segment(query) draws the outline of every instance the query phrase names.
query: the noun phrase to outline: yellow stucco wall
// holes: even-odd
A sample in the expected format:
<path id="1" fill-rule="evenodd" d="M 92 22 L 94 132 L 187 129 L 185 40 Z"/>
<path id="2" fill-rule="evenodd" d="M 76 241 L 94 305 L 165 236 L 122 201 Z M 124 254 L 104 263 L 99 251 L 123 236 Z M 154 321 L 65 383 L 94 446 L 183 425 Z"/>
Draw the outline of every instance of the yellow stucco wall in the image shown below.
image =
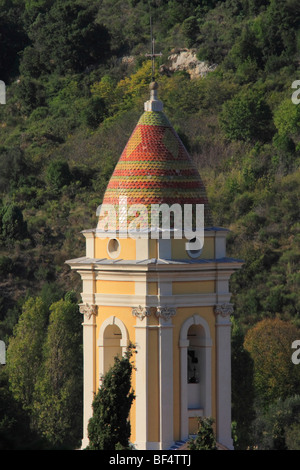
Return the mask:
<path id="1" fill-rule="evenodd" d="M 112 259 L 123 259 L 125 260 L 136 259 L 136 240 L 131 238 L 127 238 L 121 239 L 117 238 L 120 244 L 120 252 L 118 256 Z M 95 258 L 101 259 L 102 258 L 111 258 L 107 250 L 107 246 L 110 238 L 105 238 L 95 237 Z"/>
<path id="2" fill-rule="evenodd" d="M 148 282 L 148 295 L 157 295 L 158 293 L 158 283 L 156 282 Z"/>
<path id="3" fill-rule="evenodd" d="M 130 238 L 118 238 L 120 245 L 120 254 L 112 259 L 120 259 L 129 260 L 136 259 L 136 239 Z M 171 239 L 171 254 L 173 259 L 190 259 L 190 258 L 186 250 L 186 244 L 187 240 L 183 238 L 184 239 Z M 105 238 L 95 237 L 94 243 L 95 245 L 95 258 L 110 258 L 110 256 L 107 247 L 110 238 Z M 215 255 L 215 239 L 212 237 L 205 237 L 203 250 L 198 259 L 214 259 Z M 157 258 L 158 256 L 157 239 L 148 239 L 149 247 L 149 258 Z"/>
<path id="4" fill-rule="evenodd" d="M 97 280 L 96 283 L 96 293 L 109 294 L 121 294 L 134 295 L 135 293 L 135 282 L 133 281 L 121 281 L 101 280 Z"/>
<path id="5" fill-rule="evenodd" d="M 156 328 L 149 329 L 148 338 L 148 382 L 149 386 L 148 391 L 148 440 L 151 442 L 155 442 L 159 440 L 159 422 L 160 418 L 159 413 L 159 380 L 158 347 L 158 329 Z"/>
<path id="6" fill-rule="evenodd" d="M 186 247 L 187 240 L 183 238 L 184 239 L 171 239 L 171 251 L 173 259 L 190 259 L 189 255 L 187 254 Z M 215 255 L 214 237 L 205 237 L 203 249 L 199 259 L 213 259 Z"/>
<path id="7" fill-rule="evenodd" d="M 205 281 L 206 280 L 202 281 L 172 282 L 172 294 L 174 295 L 178 295 L 199 294 L 211 293 L 215 292 L 215 281 L 211 280 Z"/>
<path id="8" fill-rule="evenodd" d="M 149 258 L 158 258 L 157 240 L 155 239 L 149 239 Z"/>
<path id="9" fill-rule="evenodd" d="M 189 424 L 188 428 L 189 430 L 189 434 L 195 435 L 197 434 L 198 426 L 198 418 L 196 417 L 190 417 L 189 420 Z"/>

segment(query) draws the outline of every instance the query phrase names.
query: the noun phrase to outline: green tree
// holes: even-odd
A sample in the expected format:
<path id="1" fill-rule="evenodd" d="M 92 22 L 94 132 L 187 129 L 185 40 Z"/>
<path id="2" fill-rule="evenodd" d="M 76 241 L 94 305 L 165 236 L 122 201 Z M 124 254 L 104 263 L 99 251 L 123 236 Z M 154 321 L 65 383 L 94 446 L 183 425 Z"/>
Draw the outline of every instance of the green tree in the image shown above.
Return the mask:
<path id="1" fill-rule="evenodd" d="M 224 131 L 227 138 L 233 141 L 237 140 L 246 141 L 252 141 L 259 140 L 266 141 L 270 140 L 271 134 L 271 129 L 272 115 L 269 107 L 260 93 L 252 90 L 242 90 L 233 98 L 224 103 L 220 115 L 220 124 Z"/>
<path id="2" fill-rule="evenodd" d="M 39 376 L 42 359 L 42 353 L 48 320 L 48 310 L 40 298 L 29 298 L 24 305 L 19 320 L 14 329 L 13 335 L 10 339 L 7 351 L 7 367 L 10 385 L 14 398 L 20 402 L 25 410 L 31 411 L 33 405 L 35 393 L 35 386 Z"/>
<path id="3" fill-rule="evenodd" d="M 8 192 L 11 190 L 15 189 L 24 181 L 24 177 L 29 173 L 29 169 L 25 158 L 24 153 L 19 147 L 14 147 L 10 148 L 4 148 L 0 153 L 0 192 Z"/>
<path id="4" fill-rule="evenodd" d="M 289 62 L 289 57 L 296 52 L 296 38 L 295 34 L 299 25 L 300 11 L 299 2 L 296 0 L 285 1 L 287 0 L 270 0 L 270 4 L 262 18 L 261 30 L 263 54 L 267 60 L 273 57 L 285 56 L 287 65 Z"/>
<path id="5" fill-rule="evenodd" d="M 28 413 L 24 411 L 20 403 L 14 397 L 9 389 L 9 383 L 6 368 L 0 368 L 0 450 L 25 450 L 42 449 L 42 442 L 37 437 L 30 427 L 30 419 Z"/>
<path id="6" fill-rule="evenodd" d="M 254 404 L 253 361 L 248 351 L 244 350 L 244 336 L 238 323 L 233 317 L 232 320 L 232 341 L 231 346 L 232 356 L 231 354 L 232 362 L 232 421 L 236 423 L 235 430 L 236 440 L 234 444 L 235 449 L 246 449 L 251 443 L 251 426 L 255 416 Z M 247 405 L 245 408 L 245 401 Z"/>
<path id="7" fill-rule="evenodd" d="M 254 364 L 254 382 L 256 395 L 265 406 L 279 398 L 284 399 L 295 394 L 299 391 L 300 383 L 300 371 L 291 359 L 292 351 L 291 346 L 294 340 L 299 339 L 299 329 L 290 322 L 276 319 L 264 319 L 248 330 L 245 337 L 244 346 L 251 356 Z"/>
<path id="8" fill-rule="evenodd" d="M 86 107 L 83 112 L 85 120 L 88 126 L 92 128 L 92 129 L 96 129 L 99 125 L 104 119 L 107 113 L 107 110 L 103 99 L 98 97 L 95 97 L 90 99 Z"/>
<path id="9" fill-rule="evenodd" d="M 22 22 L 22 4 L 16 5 L 9 1 L 5 1 L 5 5 L 2 1 L 0 7 L 0 40 L 1 44 L 0 63 L 0 75 L 1 79 L 8 83 L 12 77 L 16 76 L 18 72 L 19 60 L 19 54 L 28 42 L 28 38 L 24 30 Z"/>
<path id="10" fill-rule="evenodd" d="M 2 208 L 2 219 L 1 223 L 2 229 L 2 234 L 1 232 L 2 239 L 5 244 L 9 244 L 15 241 L 15 240 L 19 240 L 27 236 L 27 225 L 23 218 L 23 214 L 21 209 L 15 204 L 11 204 Z"/>
<path id="11" fill-rule="evenodd" d="M 66 301 L 62 299 L 51 305 L 49 323 L 43 351 L 43 360 L 42 369 L 35 387 L 35 398 L 33 412 L 38 430 L 45 439 L 55 448 L 74 448 L 80 444 L 82 428 L 82 332 L 81 317 L 78 310 L 78 305 L 72 301 L 69 295 Z"/>
<path id="12" fill-rule="evenodd" d="M 66 186 L 70 184 L 72 176 L 67 162 L 62 160 L 52 160 L 46 170 L 46 180 L 54 190 L 59 192 L 63 186 Z"/>
<path id="13" fill-rule="evenodd" d="M 89 422 L 88 427 L 89 442 L 88 450 L 103 450 L 128 449 L 130 446 L 129 442 L 131 429 L 129 418 L 129 414 L 132 403 L 135 397 L 131 385 L 131 378 L 133 366 L 131 359 L 134 349 L 131 344 L 122 358 L 116 357 L 114 364 L 104 376 L 102 384 L 94 398 L 93 405 L 93 415 Z"/>
<path id="14" fill-rule="evenodd" d="M 269 405 L 268 409 L 258 409 L 257 413 L 257 417 L 254 422 L 253 431 L 253 439 L 257 446 L 258 450 L 299 450 L 300 446 L 299 436 L 300 430 L 300 422 L 299 418 L 300 406 L 300 398 L 298 394 L 284 399 L 286 400 L 280 399 Z"/>
<path id="15" fill-rule="evenodd" d="M 256 62 L 257 64 L 261 65 L 261 52 L 257 44 L 257 39 L 255 34 L 249 26 L 250 25 L 246 24 L 243 29 L 239 38 L 235 42 L 230 52 L 229 56 L 234 62 L 236 67 L 244 62 L 249 59 Z"/>
<path id="16" fill-rule="evenodd" d="M 196 16 L 192 16 L 190 17 L 185 19 L 183 23 L 182 24 L 182 32 L 184 36 L 186 41 L 187 47 L 192 47 L 195 43 L 197 39 L 197 37 L 199 33 L 199 27 Z"/>
<path id="17" fill-rule="evenodd" d="M 299 133 L 300 121 L 300 110 L 299 106 L 295 105 L 290 98 L 285 99 L 281 101 L 281 102 L 274 112 L 274 123 L 277 130 L 279 136 L 285 136 L 289 137 Z"/>
<path id="18" fill-rule="evenodd" d="M 35 19 L 30 25 L 28 34 L 33 44 L 24 49 L 21 65 L 21 70 L 22 74 L 30 75 L 36 78 L 42 74 L 56 72 L 60 74 L 83 72 L 88 67 L 100 63 L 107 57 L 109 50 L 109 36 L 106 28 L 95 21 L 97 12 L 93 6 L 87 6 L 83 3 L 71 1 L 57 0 L 42 14 L 38 14 Z"/>
<path id="19" fill-rule="evenodd" d="M 198 429 L 196 438 L 189 441 L 189 450 L 216 450 L 216 441 L 214 433 L 213 426 L 214 420 L 210 417 L 203 418 L 198 418 Z"/>
<path id="20" fill-rule="evenodd" d="M 46 97 L 45 84 L 40 80 L 36 78 L 34 73 L 26 76 L 22 76 L 19 83 L 16 89 L 16 97 L 20 100 L 21 108 L 22 112 L 26 115 L 30 115 L 33 110 L 39 107 L 43 107 L 45 105 Z"/>

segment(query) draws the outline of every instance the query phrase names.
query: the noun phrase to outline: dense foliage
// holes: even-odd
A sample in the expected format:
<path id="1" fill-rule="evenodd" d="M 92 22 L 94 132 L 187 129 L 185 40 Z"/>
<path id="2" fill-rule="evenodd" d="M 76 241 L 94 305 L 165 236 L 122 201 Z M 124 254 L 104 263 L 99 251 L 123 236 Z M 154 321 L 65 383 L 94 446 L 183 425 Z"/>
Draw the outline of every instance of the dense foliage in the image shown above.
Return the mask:
<path id="1" fill-rule="evenodd" d="M 17 331 L 25 330 L 16 349 L 25 356 L 20 374 L 24 383 L 11 385 L 15 399 L 22 400 L 26 410 L 30 409 L 33 392 L 26 381 L 27 373 L 31 387 L 37 379 L 35 370 L 27 370 L 26 361 L 46 338 L 33 333 L 32 348 L 27 347 L 25 339 L 30 336 L 30 316 L 40 311 L 37 320 L 41 328 L 50 306 L 64 298 L 65 293 L 74 289 L 79 301 L 80 279 L 68 269 L 65 260 L 82 256 L 85 242 L 79 231 L 96 226 L 96 211 L 114 167 L 143 109 L 143 102 L 147 99 L 151 68 L 145 57 L 150 47 L 149 8 L 152 16 L 156 48 L 163 56 L 157 60 L 156 74 L 166 113 L 197 164 L 207 189 L 215 224 L 232 229 L 228 239 L 228 254 L 245 261 L 243 269 L 232 277 L 231 288 L 239 332 L 233 339 L 234 360 L 237 368 L 240 354 L 246 365 L 251 363 L 251 352 L 245 351 L 243 336 L 260 321 L 266 319 L 280 319 L 299 329 L 299 262 L 300 258 L 299 199 L 300 108 L 291 101 L 293 81 L 298 80 L 300 7 L 298 0 L 106 0 L 85 2 L 80 0 L 0 0 L 0 77 L 7 85 L 7 105 L 0 105 L 0 338 L 13 348 Z M 193 49 L 199 59 L 217 67 L 203 78 L 191 78 L 187 71 L 159 73 L 159 66 L 167 63 L 170 54 L 184 48 Z M 233 407 L 236 424 L 237 442 L 246 447 L 244 431 L 253 417 L 252 410 L 242 424 L 242 396 L 235 390 Z M 286 445 L 297 446 L 298 421 L 289 419 L 283 426 Z M 262 397 L 253 398 L 249 395 L 258 417 L 268 422 L 268 410 L 259 404 Z M 40 360 L 42 364 L 52 356 L 49 350 Z M 41 432 L 48 437 L 54 433 L 50 428 Z M 288 400 L 287 394 L 285 388 L 281 400 Z M 253 356 L 253 375 L 257 373 Z M 41 298 L 45 307 L 38 306 Z M 70 426 L 62 417 L 63 425 Z"/>
<path id="2" fill-rule="evenodd" d="M 82 328 L 76 298 L 73 293 L 68 293 L 65 298 L 53 303 L 48 307 L 46 299 L 30 297 L 25 303 L 18 322 L 10 339 L 7 354 L 7 366 L 8 382 L 15 409 L 21 408 L 25 414 L 28 429 L 44 448 L 57 449 L 73 448 L 80 445 L 82 427 Z M 17 447 L 17 442 L 12 439 L 8 443 L 9 448 Z M 5 411 L 5 415 L 10 420 L 10 411 Z M 18 432 L 16 439 L 21 439 Z"/>

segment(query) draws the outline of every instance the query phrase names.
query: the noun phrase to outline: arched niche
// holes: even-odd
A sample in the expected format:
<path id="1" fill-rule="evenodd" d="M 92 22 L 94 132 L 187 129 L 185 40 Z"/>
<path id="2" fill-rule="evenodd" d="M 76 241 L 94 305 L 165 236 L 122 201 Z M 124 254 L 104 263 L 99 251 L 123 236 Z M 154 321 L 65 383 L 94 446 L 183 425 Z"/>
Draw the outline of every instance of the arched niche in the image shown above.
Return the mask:
<path id="1" fill-rule="evenodd" d="M 189 419 L 194 417 L 203 416 L 211 416 L 211 383 L 212 377 L 211 366 L 211 351 L 212 343 L 209 326 L 205 319 L 196 314 L 186 319 L 181 328 L 179 344 L 180 349 L 181 399 L 181 438 L 186 439 L 189 434 Z"/>
<path id="2" fill-rule="evenodd" d="M 103 376 L 109 369 L 113 365 L 115 356 L 121 357 L 125 353 L 129 343 L 129 338 L 127 330 L 125 324 L 119 319 L 115 316 L 111 316 L 103 322 L 100 328 L 98 340 L 99 354 L 99 375 L 100 381 Z"/>

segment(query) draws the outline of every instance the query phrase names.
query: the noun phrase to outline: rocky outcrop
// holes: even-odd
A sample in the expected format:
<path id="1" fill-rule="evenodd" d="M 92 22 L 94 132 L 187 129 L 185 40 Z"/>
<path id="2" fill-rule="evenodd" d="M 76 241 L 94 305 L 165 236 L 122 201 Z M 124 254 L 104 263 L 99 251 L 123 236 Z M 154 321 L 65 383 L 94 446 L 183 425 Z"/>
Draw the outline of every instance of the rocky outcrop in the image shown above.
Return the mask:
<path id="1" fill-rule="evenodd" d="M 195 51 L 186 49 L 182 49 L 175 51 L 168 57 L 168 61 L 159 68 L 161 73 L 169 75 L 177 71 L 183 70 L 190 74 L 191 78 L 197 78 L 206 76 L 210 72 L 216 69 L 217 65 L 215 64 L 210 65 L 203 61 L 198 60 Z"/>

